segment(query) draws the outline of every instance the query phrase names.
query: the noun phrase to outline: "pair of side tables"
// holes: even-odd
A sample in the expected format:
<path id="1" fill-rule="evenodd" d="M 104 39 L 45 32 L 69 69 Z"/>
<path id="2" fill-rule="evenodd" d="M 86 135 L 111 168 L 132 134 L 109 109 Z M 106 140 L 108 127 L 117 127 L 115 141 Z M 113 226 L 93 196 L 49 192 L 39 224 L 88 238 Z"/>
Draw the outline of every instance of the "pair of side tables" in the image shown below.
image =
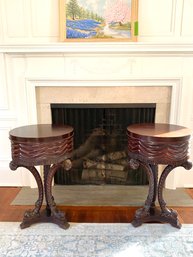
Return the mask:
<path id="1" fill-rule="evenodd" d="M 132 169 L 136 169 L 141 165 L 148 176 L 149 184 L 149 191 L 144 206 L 136 211 L 132 224 L 136 227 L 145 222 L 155 222 L 168 223 L 177 228 L 181 227 L 178 217 L 177 212 L 167 207 L 163 197 L 163 189 L 165 181 L 169 173 L 176 167 L 181 166 L 188 170 L 192 168 L 192 164 L 189 160 L 189 147 L 191 135 L 191 131 L 187 128 L 180 126 L 168 124 L 163 124 L 145 123 L 143 124 L 135 124 L 127 127 L 128 141 L 128 158 L 129 164 Z M 61 126 L 56 126 L 48 124 L 39 124 L 20 127 L 14 129 L 10 131 L 9 136 L 11 143 L 12 160 L 10 163 L 10 169 L 15 170 L 19 167 L 24 167 L 32 173 L 37 183 L 39 195 L 33 210 L 27 210 L 24 215 L 23 222 L 19 225 L 22 229 L 30 226 L 31 224 L 39 222 L 52 222 L 57 224 L 62 228 L 67 229 L 69 226 L 64 213 L 57 209 L 52 192 L 52 181 L 55 173 L 59 167 L 63 167 L 65 162 L 70 162 L 71 154 L 73 151 L 73 128 L 67 125 Z M 44 173 L 43 180 L 35 166 L 43 166 Z M 158 178 L 158 165 L 165 165 L 160 177 Z M 46 206 L 45 210 L 41 211 L 44 195 L 46 202 Z M 158 206 L 154 203 L 158 197 Z"/>

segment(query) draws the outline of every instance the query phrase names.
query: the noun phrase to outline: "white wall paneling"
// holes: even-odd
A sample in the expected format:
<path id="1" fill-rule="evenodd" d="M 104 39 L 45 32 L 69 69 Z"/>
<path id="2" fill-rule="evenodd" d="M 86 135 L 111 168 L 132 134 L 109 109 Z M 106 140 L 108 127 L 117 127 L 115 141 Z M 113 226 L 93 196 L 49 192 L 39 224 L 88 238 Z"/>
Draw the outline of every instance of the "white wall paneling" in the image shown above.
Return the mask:
<path id="1" fill-rule="evenodd" d="M 139 16 L 140 36 L 145 37 L 154 37 L 158 36 L 161 37 L 161 36 L 165 38 L 166 37 L 174 35 L 175 21 L 176 1 L 178 0 L 164 0 L 157 2 L 159 1 L 151 0 L 142 0 L 140 1 L 139 2 Z M 146 26 L 144 25 L 142 24 L 146 24 Z"/>
<path id="2" fill-rule="evenodd" d="M 16 172 L 11 171 L 9 168 L 9 163 L 11 160 L 11 146 L 9 138 L 9 131 L 17 126 L 19 118 L 21 113 L 18 108 L 20 105 L 16 99 L 19 98 L 19 92 L 16 92 L 18 87 L 14 87 L 16 83 L 14 79 L 14 75 L 11 58 L 6 55 L 1 53 L 0 56 L 0 145 L 1 149 L 0 162 L 0 186 L 20 186 L 24 185 L 24 179 L 23 172 L 21 168 Z M 25 183 L 28 184 L 30 183 Z"/>
<path id="3" fill-rule="evenodd" d="M 193 18 L 192 14 L 193 8 L 193 4 L 192 0 L 166 0 L 162 1 L 146 0 L 139 0 L 139 41 L 158 42 L 193 42 L 193 28 L 191 25 L 193 22 Z"/>
<path id="4" fill-rule="evenodd" d="M 2 23 L 3 37 L 0 36 L 0 43 L 26 43 L 35 42 L 33 43 L 42 42 L 57 42 L 59 37 L 59 19 L 58 0 L 16 0 L 0 0 L 0 15 Z M 1 27 L 1 21 L 0 24 Z"/>
<path id="5" fill-rule="evenodd" d="M 3 1 L 3 6 L 2 15 L 4 23 L 3 22 L 5 32 L 7 37 L 10 38 L 25 38 L 27 35 L 27 26 L 28 22 L 27 15 L 27 10 L 25 4 L 26 1 L 24 0 L 16 0 L 18 1 L 10 0 L 5 0 L 7 1 Z"/>
<path id="6" fill-rule="evenodd" d="M 19 169 L 18 172 L 14 172 L 9 169 L 9 163 L 11 159 L 10 144 L 9 135 L 9 131 L 10 131 L 12 127 L 12 123 L 13 122 L 9 121 L 4 122 L 0 121 L 0 144 L 1 148 L 0 163 L 0 186 L 23 186 L 22 171 L 23 170 Z"/>
<path id="7" fill-rule="evenodd" d="M 59 0 L 0 0 L 0 28 L 3 32 L 0 36 L 0 43 L 8 44 L 9 43 L 40 43 L 59 42 Z M 193 21 L 193 17 L 192 15 L 193 5 L 192 0 L 139 0 L 139 12 L 138 16 L 139 24 L 139 41 L 164 42 L 192 42 L 193 38 L 193 29 L 191 25 Z"/>
<path id="8" fill-rule="evenodd" d="M 192 39 L 193 39 L 193 30 L 192 26 L 193 22 L 193 14 L 192 16 L 193 10 L 193 1 L 191 0 L 183 0 L 182 16 L 181 31 L 181 36 L 186 38 L 189 37 Z"/>
<path id="9" fill-rule="evenodd" d="M 6 86 L 6 73 L 5 62 L 5 58 L 4 54 L 0 53 L 0 114 L 2 110 L 4 110 L 8 109 L 8 94 Z"/>
<path id="10" fill-rule="evenodd" d="M 12 127 L 6 127 L 1 125 L 0 132 L 0 136 L 1 148 L 2 150 L 3 148 L 3 152 L 1 149 L 0 161 L 0 162 L 5 161 L 9 161 L 10 159 L 10 147 L 9 136 L 9 132 L 11 128 Z"/>
<path id="11" fill-rule="evenodd" d="M 14 55 L 14 57 L 10 55 L 8 55 L 6 59 L 7 59 L 7 85 L 9 92 L 9 110 L 15 115 L 17 123 L 21 124 L 25 124 L 26 122 L 26 116 L 27 112 L 26 107 L 27 106 L 25 92 L 23 89 L 23 85 L 25 81 L 25 75 L 26 63 L 25 58 L 21 58 L 21 56 Z"/>
<path id="12" fill-rule="evenodd" d="M 32 36 L 35 37 L 44 37 L 48 38 L 50 37 L 54 37 L 55 41 L 57 41 L 59 33 L 59 19 L 58 15 L 59 11 L 58 5 L 58 1 L 54 0 L 30 0 L 31 6 L 31 16 L 32 32 Z"/>
<path id="13" fill-rule="evenodd" d="M 4 39 L 3 25 L 3 18 L 1 14 L 0 17 L 0 44 L 3 43 Z M 0 10 L 2 10 L 2 1 L 0 1 Z"/>

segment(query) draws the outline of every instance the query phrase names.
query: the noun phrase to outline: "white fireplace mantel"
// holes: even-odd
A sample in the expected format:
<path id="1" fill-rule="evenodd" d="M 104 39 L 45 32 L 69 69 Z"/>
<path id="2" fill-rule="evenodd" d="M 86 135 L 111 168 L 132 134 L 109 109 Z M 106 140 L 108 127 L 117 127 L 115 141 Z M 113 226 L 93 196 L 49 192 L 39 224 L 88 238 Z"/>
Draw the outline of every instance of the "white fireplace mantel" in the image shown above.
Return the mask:
<path id="1" fill-rule="evenodd" d="M 74 98 L 74 102 L 80 99 L 79 89 L 84 86 L 91 88 L 96 88 L 93 94 L 85 93 L 89 100 L 93 96 L 100 100 L 101 89 L 104 85 L 110 93 L 115 92 L 111 87 L 117 88 L 122 87 L 129 91 L 130 86 L 148 86 L 147 94 L 150 95 L 154 86 L 171 88 L 171 100 L 169 121 L 193 129 L 193 39 L 193 29 L 190 25 L 193 21 L 193 6 L 192 1 L 179 0 L 159 1 L 150 0 L 146 1 L 140 0 L 138 8 L 139 33 L 138 42 L 105 41 L 73 42 L 69 40 L 59 43 L 58 1 L 47 0 L 45 6 L 44 1 L 33 0 L 17 1 L 0 0 L 0 139 L 2 152 L 0 156 L 0 186 L 28 186 L 32 184 L 27 172 L 21 168 L 16 173 L 9 170 L 10 152 L 10 142 L 8 136 L 10 129 L 33 122 L 37 122 L 36 103 L 36 93 L 41 87 L 44 89 L 53 87 L 68 88 L 79 95 Z M 193 187 L 193 179 L 192 172 L 182 170 L 178 172 L 174 171 L 173 187 Z M 193 142 L 191 148 L 191 157 L 193 160 Z M 160 100 L 164 98 L 162 93 L 158 93 Z"/>
<path id="2" fill-rule="evenodd" d="M 112 54 L 110 55 L 125 54 L 147 56 L 155 55 L 160 56 L 193 56 L 193 44 L 166 44 L 148 43 L 134 42 L 136 43 L 128 42 L 64 42 L 62 43 L 38 44 L 20 44 L 0 45 L 0 52 L 10 54 L 19 54 L 52 53 L 75 54 L 90 54 L 94 53 L 99 54 Z"/>
<path id="3" fill-rule="evenodd" d="M 10 143 L 8 137 L 9 130 L 16 127 L 37 122 L 36 89 L 42 88 L 46 89 L 51 87 L 70 88 L 70 93 L 77 91 L 73 101 L 80 101 L 80 89 L 86 87 L 92 91 L 86 90 L 85 96 L 88 98 L 81 101 L 83 102 L 95 96 L 97 101 L 101 101 L 102 88 L 107 92 L 108 100 L 112 92 L 112 99 L 118 102 L 120 94 L 113 94 L 120 88 L 129 92 L 131 86 L 139 87 L 148 87 L 147 91 L 147 95 L 151 95 L 153 87 L 169 87 L 171 90 L 171 97 L 169 121 L 176 124 L 193 128 L 192 102 L 193 90 L 192 84 L 193 78 L 192 68 L 193 66 L 193 44 L 171 44 L 132 42 L 62 42 L 64 43 L 30 44 L 12 44 L 0 45 L 0 80 L 1 84 L 0 89 L 0 120 L 2 125 L 0 127 L 0 133 L 5 151 L 0 160 L 0 178 L 2 185 L 24 186 L 33 184 L 26 172 L 21 167 L 20 172 L 12 174 L 9 169 L 10 153 Z M 193 181 L 191 172 L 181 170 L 172 174 L 170 181 L 170 188 L 181 187 L 192 187 Z M 120 93 L 124 97 L 129 97 L 129 94 Z M 159 96 L 161 100 L 165 97 L 160 93 Z M 42 112 L 47 106 L 46 104 L 42 106 Z"/>

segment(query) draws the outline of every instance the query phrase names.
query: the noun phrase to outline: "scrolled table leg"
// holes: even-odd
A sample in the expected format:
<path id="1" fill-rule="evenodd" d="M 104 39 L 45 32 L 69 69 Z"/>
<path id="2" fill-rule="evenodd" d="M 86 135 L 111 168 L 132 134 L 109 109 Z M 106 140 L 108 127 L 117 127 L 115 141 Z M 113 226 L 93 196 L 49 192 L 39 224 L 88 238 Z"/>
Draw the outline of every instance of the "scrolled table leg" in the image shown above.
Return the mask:
<path id="1" fill-rule="evenodd" d="M 167 222 L 171 224 L 173 226 L 177 228 L 181 228 L 181 224 L 178 219 L 178 214 L 176 210 L 170 209 L 166 206 L 166 203 L 163 197 L 163 190 L 165 182 L 166 179 L 170 172 L 175 168 L 181 166 L 188 170 L 191 169 L 192 165 L 192 163 L 188 161 L 184 162 L 185 163 L 174 165 L 170 165 L 166 166 L 161 175 L 158 186 L 158 199 L 161 210 L 160 218 L 162 222 Z"/>
<path id="2" fill-rule="evenodd" d="M 54 222 L 60 226 L 62 228 L 66 229 L 70 226 L 65 217 L 65 213 L 64 213 L 57 209 L 56 204 L 52 195 L 52 180 L 54 175 L 58 168 L 62 167 L 62 163 L 58 163 L 60 164 L 53 164 L 50 168 L 49 173 L 48 171 L 47 177 L 45 183 L 45 190 L 47 198 L 47 203 L 50 209 L 51 213 L 51 217 L 53 218 L 53 222 Z"/>
<path id="3" fill-rule="evenodd" d="M 154 184 L 154 176 L 153 171 L 150 165 L 146 163 L 142 162 L 138 160 L 131 159 L 129 163 L 130 163 L 131 168 L 136 169 L 140 166 L 142 166 L 146 172 L 148 176 L 149 184 L 149 188 L 148 195 L 143 208 L 141 208 L 136 211 L 134 220 L 132 221 L 132 225 L 135 227 L 137 227 L 141 225 L 142 223 L 147 221 L 151 215 L 152 209 L 152 204 L 154 200 L 155 185 Z"/>
<path id="4" fill-rule="evenodd" d="M 47 191 L 45 190 L 46 188 L 46 184 L 47 178 L 50 168 L 51 165 L 44 165 L 43 169 L 44 167 L 44 189 L 46 201 L 46 213 L 47 217 L 50 217 L 51 216 L 51 212 L 50 208 L 48 204 Z M 53 200 L 54 202 L 54 197 Z"/>
<path id="5" fill-rule="evenodd" d="M 31 172 L 35 179 L 37 183 L 39 196 L 38 195 L 38 199 L 35 203 L 35 207 L 33 210 L 29 210 L 25 211 L 23 220 L 20 226 L 22 229 L 28 227 L 33 223 L 34 223 L 34 220 L 38 219 L 40 216 L 40 210 L 42 206 L 43 200 L 43 187 L 42 180 L 37 170 L 34 166 L 30 166 L 18 165 L 12 161 L 9 166 L 11 170 L 15 170 L 19 167 L 23 167 L 27 169 Z"/>
<path id="6" fill-rule="evenodd" d="M 152 204 L 151 203 L 151 208 L 154 209 L 155 207 L 155 203 L 157 196 L 158 179 L 158 165 L 150 165 L 153 175 L 154 181 L 154 194 Z"/>

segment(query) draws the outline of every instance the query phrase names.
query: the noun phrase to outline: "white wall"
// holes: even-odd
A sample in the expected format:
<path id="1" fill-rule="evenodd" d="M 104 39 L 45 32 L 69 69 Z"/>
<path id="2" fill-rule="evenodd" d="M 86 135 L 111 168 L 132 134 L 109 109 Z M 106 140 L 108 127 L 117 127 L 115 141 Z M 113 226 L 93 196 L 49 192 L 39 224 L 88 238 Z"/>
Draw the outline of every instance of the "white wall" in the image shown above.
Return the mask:
<path id="1" fill-rule="evenodd" d="M 0 0 L 0 43 L 5 44 L 42 43 L 55 42 L 59 42 L 59 0 Z M 139 36 L 138 40 L 142 42 L 162 42 L 166 43 L 170 42 L 187 43 L 192 43 L 193 39 L 193 27 L 191 26 L 193 23 L 193 0 L 139 0 L 138 10 L 139 30 Z"/>
<path id="2" fill-rule="evenodd" d="M 74 43 L 59 42 L 59 0 L 0 0 L 0 185 L 30 185 L 32 181 L 24 170 L 14 172 L 9 170 L 10 152 L 10 143 L 8 137 L 8 133 L 11 128 L 31 123 L 27 107 L 30 96 L 25 94 L 30 92 L 25 88 L 33 81 L 41 82 L 55 79 L 64 81 L 98 79 L 106 80 L 113 79 L 117 80 L 144 79 L 144 81 L 153 79 L 168 80 L 168 84 L 172 80 L 179 82 L 178 92 L 180 96 L 177 114 L 176 123 L 193 129 L 193 51 L 193 11 L 193 0 L 139 0 L 139 32 L 138 43 Z M 171 177 L 173 186 L 193 186 L 193 172 L 180 170 Z"/>

